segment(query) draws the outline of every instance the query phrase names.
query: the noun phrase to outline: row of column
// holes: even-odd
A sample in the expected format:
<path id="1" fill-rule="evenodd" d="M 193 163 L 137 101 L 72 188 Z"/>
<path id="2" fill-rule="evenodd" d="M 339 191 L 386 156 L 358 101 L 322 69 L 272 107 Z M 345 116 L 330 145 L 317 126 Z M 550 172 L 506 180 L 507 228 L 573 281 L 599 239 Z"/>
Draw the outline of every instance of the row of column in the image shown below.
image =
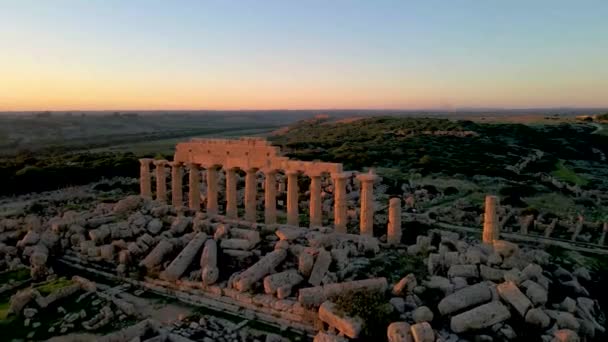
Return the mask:
<path id="1" fill-rule="evenodd" d="M 156 201 L 167 202 L 166 176 L 165 171 L 166 164 L 171 167 L 171 201 L 173 205 L 178 207 L 183 205 L 182 182 L 182 171 L 184 164 L 180 162 L 169 162 L 165 160 L 144 159 L 140 159 L 140 192 L 142 197 L 152 199 L 152 190 L 150 178 L 150 164 L 154 164 L 156 168 Z M 376 179 L 376 175 L 371 173 L 356 176 L 361 182 L 361 203 L 360 224 L 361 234 L 368 235 L 373 235 L 373 221 L 374 211 L 373 184 Z M 337 232 L 346 232 L 347 212 L 346 182 L 351 174 L 345 173 L 331 174 L 334 185 L 334 225 Z M 287 180 L 287 224 L 297 226 L 299 221 L 298 202 L 299 195 L 298 182 L 298 171 L 288 170 L 286 174 Z M 266 224 L 276 224 L 276 170 L 267 170 L 265 174 L 264 215 Z M 310 226 L 322 226 L 321 173 L 309 174 L 311 179 L 310 190 Z M 257 186 L 256 173 L 257 169 L 246 169 L 245 188 L 245 219 L 252 222 L 256 220 Z M 237 185 L 236 168 L 226 169 L 226 218 L 237 219 Z M 207 168 L 207 203 L 206 208 L 209 215 L 218 215 L 218 193 L 219 167 Z M 199 165 L 195 163 L 189 163 L 185 165 L 189 170 L 189 184 L 188 203 L 189 209 L 200 210 L 200 181 Z"/>

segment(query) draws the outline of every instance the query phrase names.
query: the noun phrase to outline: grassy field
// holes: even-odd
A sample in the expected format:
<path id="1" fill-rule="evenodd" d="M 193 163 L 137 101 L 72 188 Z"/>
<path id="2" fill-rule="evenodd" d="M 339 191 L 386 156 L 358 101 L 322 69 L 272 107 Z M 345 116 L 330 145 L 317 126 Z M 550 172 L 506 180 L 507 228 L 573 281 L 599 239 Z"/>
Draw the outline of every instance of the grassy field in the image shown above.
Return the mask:
<path id="1" fill-rule="evenodd" d="M 563 181 L 573 184 L 581 186 L 585 186 L 589 184 L 589 180 L 579 175 L 574 171 L 570 168 L 565 165 L 563 160 L 560 160 L 555 164 L 556 170 L 552 172 L 553 176 Z"/>

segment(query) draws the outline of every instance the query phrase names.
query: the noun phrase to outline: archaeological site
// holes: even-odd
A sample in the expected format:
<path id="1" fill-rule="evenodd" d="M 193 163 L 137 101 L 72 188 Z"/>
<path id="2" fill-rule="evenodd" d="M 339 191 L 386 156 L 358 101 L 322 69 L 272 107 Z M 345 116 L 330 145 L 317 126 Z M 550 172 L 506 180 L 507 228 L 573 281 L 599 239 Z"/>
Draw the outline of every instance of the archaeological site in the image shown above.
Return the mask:
<path id="1" fill-rule="evenodd" d="M 259 138 L 221 139 L 194 138 L 176 145 L 173 160 L 141 158 L 139 180 L 122 179 L 117 183 L 137 186 L 140 192 L 115 201 L 104 201 L 87 190 L 71 189 L 69 204 L 54 209 L 40 208 L 39 214 L 17 215 L 0 220 L 0 294 L 6 298 L 0 313 L 13 323 L 0 326 L 7 339 L 66 341 L 243 341 L 272 342 L 285 341 L 343 342 L 350 341 L 430 342 L 483 341 L 607 341 L 606 314 L 595 297 L 594 272 L 582 266 L 566 267 L 555 263 L 556 251 L 607 255 L 608 222 L 589 222 L 582 216 L 575 222 L 544 222 L 528 213 L 516 212 L 501 205 L 499 194 L 486 194 L 484 211 L 470 217 L 468 228 L 445 222 L 463 222 L 462 211 L 431 212 L 415 208 L 429 193 L 404 187 L 401 195 L 387 195 L 382 179 L 373 169 L 346 171 L 340 163 L 293 160 L 269 141 Z M 88 211 L 74 205 L 74 198 L 93 203 Z M 588 233 L 596 240 L 583 243 L 577 237 Z M 557 225 L 572 238 L 553 235 Z M 65 195 L 60 190 L 46 194 L 55 198 Z"/>

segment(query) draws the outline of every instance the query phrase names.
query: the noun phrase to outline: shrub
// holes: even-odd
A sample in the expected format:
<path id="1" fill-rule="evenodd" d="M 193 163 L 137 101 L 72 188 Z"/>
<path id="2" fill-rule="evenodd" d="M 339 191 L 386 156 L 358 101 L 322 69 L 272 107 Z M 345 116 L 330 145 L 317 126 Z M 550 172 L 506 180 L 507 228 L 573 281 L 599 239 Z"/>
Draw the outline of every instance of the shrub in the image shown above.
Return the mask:
<path id="1" fill-rule="evenodd" d="M 357 316 L 361 318 L 365 324 L 363 328 L 363 335 L 369 337 L 382 337 L 386 336 L 386 330 L 393 318 L 393 307 L 387 302 L 383 293 L 364 291 L 351 291 L 340 295 L 332 299 L 339 311 L 349 316 L 353 317 Z"/>

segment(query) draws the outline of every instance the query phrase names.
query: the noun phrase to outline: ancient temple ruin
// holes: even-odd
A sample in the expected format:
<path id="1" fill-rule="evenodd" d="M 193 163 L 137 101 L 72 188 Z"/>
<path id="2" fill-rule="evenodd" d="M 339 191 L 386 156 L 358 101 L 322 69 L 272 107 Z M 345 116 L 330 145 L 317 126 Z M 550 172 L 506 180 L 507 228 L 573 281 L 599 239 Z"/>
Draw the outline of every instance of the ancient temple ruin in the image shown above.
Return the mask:
<path id="1" fill-rule="evenodd" d="M 278 186 L 276 177 L 278 172 L 286 174 L 287 192 L 287 225 L 298 226 L 298 200 L 299 196 L 298 176 L 302 175 L 310 178 L 310 226 L 321 226 L 324 213 L 321 203 L 321 179 L 324 175 L 332 180 L 334 192 L 333 226 L 337 232 L 346 233 L 346 180 L 355 175 L 361 183 L 360 229 L 362 234 L 372 235 L 374 206 L 373 189 L 374 181 L 378 178 L 373 172 L 361 174 L 351 171 L 344 171 L 342 164 L 316 161 L 301 161 L 293 160 L 281 155 L 279 147 L 273 146 L 266 140 L 257 138 L 242 138 L 237 140 L 217 139 L 194 139 L 177 145 L 173 161 L 146 159 L 140 159 L 140 189 L 142 198 L 152 199 L 151 164 L 155 166 L 156 184 L 154 198 L 161 202 L 167 202 L 167 190 L 166 165 L 171 166 L 171 203 L 176 209 L 186 205 L 182 191 L 182 174 L 185 170 L 189 176 L 187 203 L 189 210 L 201 210 L 201 196 L 199 184 L 204 181 L 206 185 L 206 192 L 204 196 L 206 200 L 205 211 L 208 215 L 217 215 L 221 212 L 218 205 L 219 173 L 224 173 L 226 206 L 224 212 L 225 217 L 229 219 L 237 219 L 237 192 L 236 171 L 241 170 L 246 173 L 245 182 L 244 215 L 241 219 L 253 223 L 257 222 L 256 204 L 258 196 L 257 176 L 260 172 L 264 177 L 264 223 L 270 225 L 277 224 L 276 194 Z M 207 179 L 200 179 L 202 169 Z"/>
<path id="2" fill-rule="evenodd" d="M 347 313 L 338 305 L 345 298 L 350 301 L 356 293 L 380 297 L 375 310 L 386 309 L 396 314 L 381 332 L 390 342 L 455 340 L 492 329 L 499 340 L 514 340 L 520 336 L 512 327 L 525 326 L 546 337 L 591 336 L 605 332 L 603 317 L 584 286 L 593 278 L 585 267 L 569 271 L 551 264 L 551 255 L 538 248 L 538 243 L 571 243 L 550 237 L 555 224 L 547 227 L 543 236 L 528 234 L 528 227 L 541 225 L 526 217 L 518 233 L 504 229 L 509 217 L 497 196 L 488 195 L 477 227 L 460 227 L 430 220 L 428 213 L 414 211 L 400 196 L 381 196 L 379 176 L 372 172 L 345 171 L 340 163 L 292 160 L 282 154 L 279 148 L 262 139 L 196 139 L 178 144 L 173 160 L 140 159 L 140 194 L 128 196 L 115 203 L 98 203 L 93 210 L 68 211 L 44 221 L 35 217 L 3 222 L 1 228 L 26 226 L 27 233 L 11 248 L 4 248 L 12 263 L 28 259 L 32 278 L 40 281 L 52 276 L 52 267 L 61 266 L 76 273 L 61 296 L 87 291 L 109 303 L 81 325 L 92 332 L 118 317 L 140 318 L 129 294 L 121 298 L 116 292 L 130 288 L 151 293 L 238 317 L 244 323 L 254 321 L 302 335 L 301 341 L 340 342 L 370 337 L 365 330 L 367 322 L 356 314 Z M 170 333 L 177 341 L 202 334 L 214 341 L 234 341 L 234 330 L 196 323 L 170 329 L 144 319 L 136 325 L 105 336 L 100 341 L 130 341 L 154 331 L 158 336 Z M 34 290 L 18 292 L 11 300 L 11 312 L 32 314 L 32 307 L 55 299 L 58 295 L 44 296 Z M 408 229 L 413 221 L 428 224 L 422 235 Z M 120 285 L 111 287 L 84 279 L 88 277 L 113 281 Z M 568 298 L 547 296 L 557 283 Z M 434 302 L 422 300 L 426 290 L 442 299 Z M 585 221 L 579 217 L 572 240 L 583 228 Z M 531 242 L 531 246 L 514 244 L 514 240 Z M 60 329 L 71 327 L 66 317 Z M 409 263 L 395 269 L 395 261 Z M 602 245 L 608 228 L 603 224 Z M 265 341 L 285 341 L 273 336 Z M 481 235 L 481 242 L 470 235 Z M 247 342 L 260 340 L 242 338 Z"/>

